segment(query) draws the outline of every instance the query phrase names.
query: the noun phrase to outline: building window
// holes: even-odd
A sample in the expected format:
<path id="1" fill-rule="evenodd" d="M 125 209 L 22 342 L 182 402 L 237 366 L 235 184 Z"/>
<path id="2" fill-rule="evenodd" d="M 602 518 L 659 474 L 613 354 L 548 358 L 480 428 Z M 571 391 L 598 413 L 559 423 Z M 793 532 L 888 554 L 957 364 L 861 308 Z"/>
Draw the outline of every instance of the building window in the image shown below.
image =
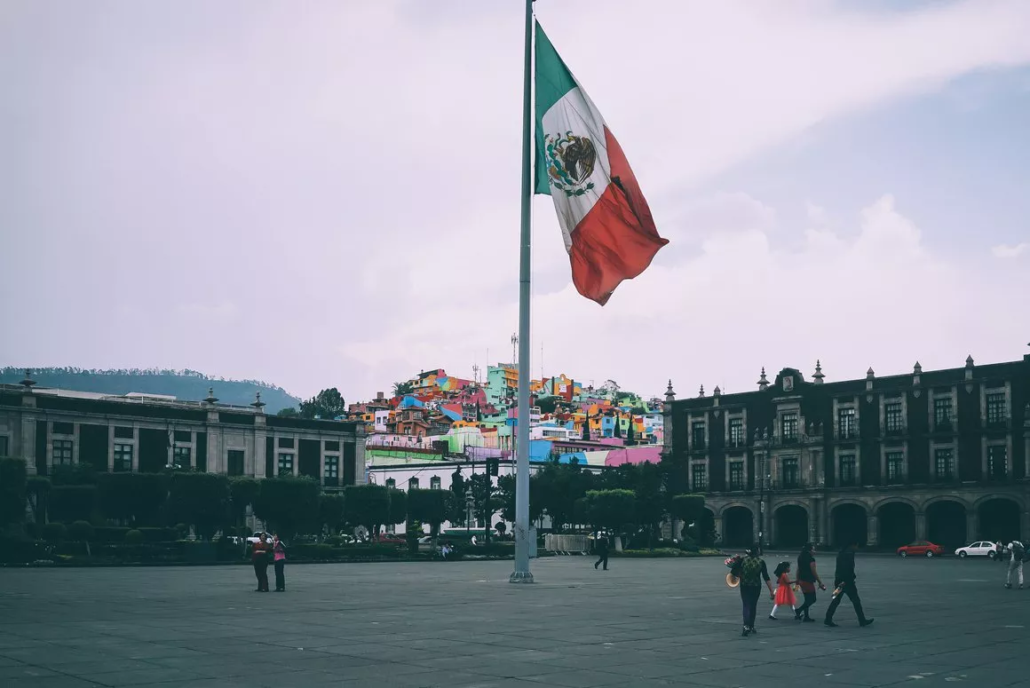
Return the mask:
<path id="1" fill-rule="evenodd" d="M 986 401 L 987 423 L 991 425 L 1003 424 L 1006 420 L 1006 406 L 1005 391 L 1000 392 L 991 392 L 986 395 Z"/>
<path id="2" fill-rule="evenodd" d="M 294 459 L 294 455 L 291 453 L 280 453 L 278 457 L 277 474 L 280 476 L 293 476 Z"/>
<path id="3" fill-rule="evenodd" d="M 340 445 L 339 441 L 325 441 L 324 446 L 325 451 L 330 452 L 338 452 L 340 449 Z"/>
<path id="4" fill-rule="evenodd" d="M 295 446 L 294 438 L 288 438 L 282 437 L 278 439 L 278 447 L 280 448 L 293 449 Z"/>
<path id="5" fill-rule="evenodd" d="M 1007 476 L 1007 446 L 1003 445 L 995 445 L 987 447 L 988 474 L 989 478 L 993 480 L 1004 480 Z"/>
<path id="6" fill-rule="evenodd" d="M 951 481 L 953 478 L 953 450 L 950 448 L 940 448 L 935 450 L 935 459 L 936 479 L 939 481 Z"/>
<path id="7" fill-rule="evenodd" d="M 114 461 L 113 470 L 116 472 L 131 472 L 133 467 L 133 452 L 134 448 L 132 444 L 116 443 L 114 446 Z"/>
<path id="8" fill-rule="evenodd" d="M 888 452 L 886 456 L 887 480 L 888 484 L 899 484 L 904 480 L 903 452 Z"/>
<path id="9" fill-rule="evenodd" d="M 191 466 L 191 448 L 189 447 L 177 446 L 173 448 L 173 465 L 184 467 Z"/>
<path id="10" fill-rule="evenodd" d="M 730 477 L 730 491 L 740 491 L 745 489 L 744 468 L 744 461 L 734 461 L 729 463 Z"/>
<path id="11" fill-rule="evenodd" d="M 7 457 L 9 450 L 9 438 L 5 435 L 0 435 L 0 457 Z"/>
<path id="12" fill-rule="evenodd" d="M 901 402 L 888 402 L 885 406 L 885 428 L 887 433 L 900 433 L 903 429 L 903 411 Z"/>
<path id="13" fill-rule="evenodd" d="M 74 424 L 67 422 L 53 422 L 53 434 L 60 435 L 74 435 Z"/>
<path id="14" fill-rule="evenodd" d="M 115 426 L 114 429 L 114 438 L 117 439 L 130 439 L 130 440 L 135 438 L 134 427 L 123 427 Z"/>
<path id="15" fill-rule="evenodd" d="M 697 464 L 693 466 L 693 483 L 692 488 L 694 492 L 703 492 L 707 490 L 708 486 L 706 470 L 706 464 Z"/>
<path id="16" fill-rule="evenodd" d="M 228 450 L 227 457 L 227 472 L 229 476 L 240 476 L 244 475 L 245 465 L 245 454 L 243 450 Z"/>
<path id="17" fill-rule="evenodd" d="M 70 440 L 53 440 L 53 465 L 72 465 L 73 461 L 73 442 Z"/>
<path id="18" fill-rule="evenodd" d="M 855 437 L 856 433 L 856 412 L 855 408 L 843 408 L 838 410 L 838 434 L 840 439 L 851 439 Z"/>
<path id="19" fill-rule="evenodd" d="M 175 430 L 174 433 L 174 441 L 188 443 L 192 442 L 192 431 L 185 431 Z"/>
<path id="20" fill-rule="evenodd" d="M 419 479 L 416 477 L 411 477 L 408 482 L 408 489 L 410 490 L 419 489 Z"/>
<path id="21" fill-rule="evenodd" d="M 783 442 L 795 442 L 798 438 L 798 426 L 799 420 L 797 411 L 796 412 L 784 413 L 781 418 L 781 434 Z"/>
<path id="22" fill-rule="evenodd" d="M 952 423 L 952 400 L 950 396 L 948 397 L 934 399 L 934 425 L 936 430 L 950 430 Z"/>
<path id="23" fill-rule="evenodd" d="M 324 484 L 328 486 L 339 486 L 339 455 L 326 454 L 324 458 L 324 470 L 323 472 Z"/>
<path id="24" fill-rule="evenodd" d="M 840 456 L 840 470 L 841 486 L 853 486 L 857 483 L 856 456 L 852 454 Z"/>
<path id="25" fill-rule="evenodd" d="M 703 450 L 705 447 L 705 421 L 695 421 L 692 425 L 692 442 L 694 450 Z"/>
<path id="26" fill-rule="evenodd" d="M 729 423 L 730 445 L 734 447 L 739 447 L 744 445 L 744 435 L 743 418 L 730 418 Z"/>
<path id="27" fill-rule="evenodd" d="M 782 459 L 782 483 L 784 488 L 796 488 L 800 486 L 800 480 L 799 461 L 797 457 L 787 457 Z"/>
<path id="28" fill-rule="evenodd" d="M 438 476 L 433 476 L 430 480 L 430 489 L 437 490 L 441 490 L 441 480 Z"/>

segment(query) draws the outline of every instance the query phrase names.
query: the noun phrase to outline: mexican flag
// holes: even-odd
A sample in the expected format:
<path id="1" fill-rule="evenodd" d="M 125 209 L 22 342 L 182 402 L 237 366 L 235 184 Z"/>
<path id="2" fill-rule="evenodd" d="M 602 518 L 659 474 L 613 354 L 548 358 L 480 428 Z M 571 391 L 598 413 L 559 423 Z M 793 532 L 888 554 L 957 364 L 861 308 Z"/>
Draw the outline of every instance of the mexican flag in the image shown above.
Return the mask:
<path id="1" fill-rule="evenodd" d="M 536 193 L 552 196 L 571 264 L 573 281 L 579 293 L 603 306 L 619 284 L 640 274 L 648 267 L 658 250 L 669 242 L 658 234 L 648 206 L 622 150 L 593 103 L 568 69 L 537 22 L 535 54 Z"/>

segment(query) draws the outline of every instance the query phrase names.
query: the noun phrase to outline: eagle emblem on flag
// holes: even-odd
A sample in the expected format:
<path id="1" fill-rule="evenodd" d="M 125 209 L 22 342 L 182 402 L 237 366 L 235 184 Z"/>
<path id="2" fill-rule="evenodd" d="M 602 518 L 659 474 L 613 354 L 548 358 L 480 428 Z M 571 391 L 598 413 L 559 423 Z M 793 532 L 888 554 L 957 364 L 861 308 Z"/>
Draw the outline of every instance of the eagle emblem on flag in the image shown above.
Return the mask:
<path id="1" fill-rule="evenodd" d="M 562 135 L 548 135 L 544 137 L 548 177 L 551 185 L 560 190 L 568 197 L 581 196 L 594 188 L 594 183 L 588 181 L 594 170 L 598 154 L 593 143 L 587 136 L 576 135 L 569 131 Z"/>

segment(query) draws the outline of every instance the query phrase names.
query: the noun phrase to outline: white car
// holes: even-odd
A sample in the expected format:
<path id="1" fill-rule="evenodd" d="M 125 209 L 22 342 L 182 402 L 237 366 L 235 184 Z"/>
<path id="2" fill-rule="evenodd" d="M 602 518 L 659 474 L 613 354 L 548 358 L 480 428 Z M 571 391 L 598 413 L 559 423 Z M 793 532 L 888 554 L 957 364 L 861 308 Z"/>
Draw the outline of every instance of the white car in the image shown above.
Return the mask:
<path id="1" fill-rule="evenodd" d="M 955 554 L 961 558 L 981 556 L 985 556 L 994 559 L 998 556 L 998 548 L 997 544 L 989 541 L 977 541 L 969 545 L 956 549 Z"/>
<path id="2" fill-rule="evenodd" d="M 248 544 L 253 544 L 259 541 L 261 533 L 258 532 L 247 538 L 246 540 Z M 273 538 L 271 534 L 265 533 L 267 542 L 271 543 Z"/>

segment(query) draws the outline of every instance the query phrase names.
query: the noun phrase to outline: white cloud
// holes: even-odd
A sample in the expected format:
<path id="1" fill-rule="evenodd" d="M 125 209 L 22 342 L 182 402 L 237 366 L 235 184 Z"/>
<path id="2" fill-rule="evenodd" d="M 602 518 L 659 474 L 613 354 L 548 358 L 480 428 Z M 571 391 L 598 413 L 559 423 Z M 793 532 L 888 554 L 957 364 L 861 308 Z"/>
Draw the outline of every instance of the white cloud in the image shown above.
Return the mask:
<path id="1" fill-rule="evenodd" d="M 998 245 L 992 248 L 992 253 L 996 258 L 1005 259 L 1010 259 L 1019 257 L 1030 247 L 1030 243 L 1022 243 L 1010 246 L 1005 244 Z"/>
<path id="2" fill-rule="evenodd" d="M 0 177 L 11 201 L 0 205 L 0 226 L 25 228 L 10 237 L 10 255 L 46 255 L 49 267 L 77 281 L 73 297 L 91 305 L 111 303 L 109 283 L 84 278 L 82 265 L 103 264 L 114 250 L 121 265 L 146 265 L 148 279 L 116 302 L 158 318 L 172 298 L 188 303 L 178 314 L 215 321 L 245 314 L 262 319 L 261 336 L 242 349 L 229 335 L 184 345 L 185 328 L 141 327 L 153 339 L 114 344 L 101 334 L 74 342 L 80 361 L 153 356 L 152 364 L 270 378 L 306 396 L 330 382 L 362 397 L 419 368 L 442 365 L 468 375 L 473 361 L 508 360 L 517 314 L 522 29 L 519 2 L 321 2 L 260 5 L 229 0 L 183 8 L 173 3 L 109 3 L 100 17 L 93 7 L 68 6 L 59 19 L 25 2 L 0 29 L 0 73 L 14 126 L 0 128 Z M 699 184 L 773 146 L 796 139 L 815 125 L 940 87 L 961 75 L 1030 62 L 1030 4 L 1020 0 L 982 0 L 936 4 L 905 12 L 853 12 L 830 0 L 687 2 L 680 0 L 545 0 L 536 8 L 550 37 L 617 134 L 654 209 L 660 231 L 673 240 L 643 277 L 622 286 L 604 310 L 575 294 L 550 200 L 534 201 L 534 373 L 542 342 L 546 367 L 660 392 L 665 375 L 697 380 L 708 371 L 732 387 L 756 377 L 758 365 L 823 359 L 831 376 L 833 356 L 859 373 L 905 344 L 929 366 L 931 354 L 966 340 L 969 318 L 986 318 L 983 308 L 957 315 L 970 293 L 992 298 L 970 275 L 941 259 L 887 197 L 868 207 L 851 235 L 836 226 L 838 215 L 809 208 L 807 233 L 780 220 L 784 212 L 738 192 L 697 198 Z M 32 313 L 42 325 L 10 347 L 14 358 L 62 342 L 42 315 L 68 309 L 65 285 L 56 283 L 0 306 L 0 321 Z M 31 262 L 0 269 L 0 287 L 12 292 L 30 278 Z M 979 342 L 999 341 L 1011 317 L 979 328 Z M 204 301 L 208 292 L 232 295 L 232 302 Z"/>

